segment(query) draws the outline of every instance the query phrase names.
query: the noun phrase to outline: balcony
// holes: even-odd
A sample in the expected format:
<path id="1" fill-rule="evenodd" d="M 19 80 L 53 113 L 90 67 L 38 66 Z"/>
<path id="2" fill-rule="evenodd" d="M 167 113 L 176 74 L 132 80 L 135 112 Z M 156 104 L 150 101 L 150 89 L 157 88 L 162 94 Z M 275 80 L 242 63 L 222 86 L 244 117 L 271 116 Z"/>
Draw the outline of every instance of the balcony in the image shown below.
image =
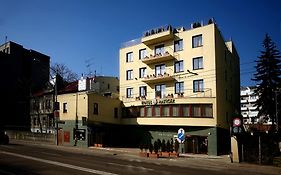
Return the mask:
<path id="1" fill-rule="evenodd" d="M 173 31 L 171 26 L 169 25 L 161 27 L 160 27 L 144 32 L 142 39 L 141 37 L 141 42 L 147 45 L 150 45 L 173 39 L 174 37 Z"/>
<path id="2" fill-rule="evenodd" d="M 164 82 L 173 81 L 175 80 L 174 76 L 170 74 L 165 72 L 166 73 L 162 74 L 154 75 L 156 74 L 148 75 L 140 81 L 150 84 L 148 83 L 160 83 Z"/>
<path id="3" fill-rule="evenodd" d="M 162 62 L 166 61 L 173 60 L 175 59 L 173 55 L 172 55 L 167 51 L 163 54 L 160 53 L 155 55 L 150 54 L 150 56 L 146 56 L 143 60 L 142 58 L 142 62 L 146 64 L 150 64 Z"/>

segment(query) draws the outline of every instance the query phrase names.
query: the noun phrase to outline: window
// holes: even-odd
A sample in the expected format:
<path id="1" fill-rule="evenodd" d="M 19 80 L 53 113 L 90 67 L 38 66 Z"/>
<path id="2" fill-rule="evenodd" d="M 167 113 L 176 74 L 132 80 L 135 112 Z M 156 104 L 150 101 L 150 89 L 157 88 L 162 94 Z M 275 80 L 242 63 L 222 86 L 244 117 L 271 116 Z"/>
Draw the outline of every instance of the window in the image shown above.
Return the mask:
<path id="1" fill-rule="evenodd" d="M 160 110 L 160 106 L 154 106 L 154 116 L 159 117 L 160 117 L 160 113 L 161 115 Z"/>
<path id="2" fill-rule="evenodd" d="M 192 48 L 194 48 L 202 46 L 202 35 L 195 35 L 197 36 L 193 36 L 192 39 Z"/>
<path id="3" fill-rule="evenodd" d="M 87 124 L 87 117 L 82 117 L 82 126 L 86 126 Z"/>
<path id="4" fill-rule="evenodd" d="M 165 98 L 163 97 L 165 97 L 165 93 L 166 85 L 164 84 L 160 85 L 156 85 L 155 88 L 155 97 Z"/>
<path id="5" fill-rule="evenodd" d="M 63 113 L 67 113 L 67 103 L 63 103 Z"/>
<path id="6" fill-rule="evenodd" d="M 127 88 L 127 98 L 133 98 L 133 88 Z"/>
<path id="7" fill-rule="evenodd" d="M 145 107 L 141 107 L 140 110 L 140 117 L 144 117 L 145 115 Z"/>
<path id="8" fill-rule="evenodd" d="M 140 68 L 139 71 L 139 78 L 143 78 L 146 77 L 146 67 L 142 67 L 144 68 Z"/>
<path id="9" fill-rule="evenodd" d="M 132 80 L 133 78 L 133 70 L 127 70 L 126 73 L 126 80 Z"/>
<path id="10" fill-rule="evenodd" d="M 202 116 L 205 117 L 213 117 L 213 112 L 212 105 L 205 105 L 201 107 L 203 108 L 202 111 Z M 228 116 L 228 115 L 229 114 L 225 115 Z"/>
<path id="11" fill-rule="evenodd" d="M 174 42 L 174 50 L 175 52 L 183 50 L 183 40 L 181 39 L 182 40 L 178 40 Z"/>
<path id="12" fill-rule="evenodd" d="M 114 118 L 118 118 L 118 108 L 114 108 Z"/>
<path id="13" fill-rule="evenodd" d="M 193 58 L 193 70 L 202 69 L 203 69 L 203 57 L 196 57 L 198 58 Z"/>
<path id="14" fill-rule="evenodd" d="M 164 44 L 160 44 L 162 45 L 155 46 L 155 55 L 159 54 L 164 55 L 164 51 L 165 53 L 164 48 Z"/>
<path id="15" fill-rule="evenodd" d="M 98 110 L 99 112 L 98 107 L 98 103 L 94 103 L 93 108 L 93 114 L 98 115 Z"/>
<path id="16" fill-rule="evenodd" d="M 184 71 L 183 64 L 183 60 L 175 62 L 174 68 L 175 72 L 175 73 L 182 72 Z"/>
<path id="17" fill-rule="evenodd" d="M 146 49 L 142 49 L 140 50 L 139 51 L 139 58 L 140 60 L 145 58 L 147 55 Z"/>
<path id="18" fill-rule="evenodd" d="M 178 105 L 173 105 L 172 108 L 172 114 L 173 112 L 172 116 L 176 117 L 179 116 L 179 109 L 180 109 Z"/>
<path id="19" fill-rule="evenodd" d="M 126 62 L 132 62 L 133 60 L 133 52 L 130 52 L 126 54 Z"/>
<path id="20" fill-rule="evenodd" d="M 203 92 L 204 90 L 204 84 L 202 79 L 200 80 L 194 80 L 193 83 L 193 92 Z"/>
<path id="21" fill-rule="evenodd" d="M 175 83 L 175 94 L 185 93 L 184 92 L 184 82 L 179 82 Z"/>
<path id="22" fill-rule="evenodd" d="M 201 110 L 200 105 L 193 105 L 192 108 L 192 116 L 195 117 L 201 117 Z"/>
<path id="23" fill-rule="evenodd" d="M 183 105 L 182 108 L 183 117 L 190 117 L 190 105 Z"/>
<path id="24" fill-rule="evenodd" d="M 151 117 L 152 115 L 152 110 L 151 106 L 146 106 L 146 115 L 147 117 Z"/>
<path id="25" fill-rule="evenodd" d="M 45 102 L 45 109 L 51 109 L 51 103 L 50 99 L 46 99 Z"/>
<path id="26" fill-rule="evenodd" d="M 147 94 L 147 87 L 145 86 L 141 86 L 139 89 L 139 93 L 141 97 L 148 95 Z"/>
<path id="27" fill-rule="evenodd" d="M 161 64 L 163 65 L 156 65 L 155 68 L 155 74 L 156 76 L 163 75 L 164 75 L 165 71 L 165 64 Z"/>
<path id="28" fill-rule="evenodd" d="M 168 105 L 164 105 L 163 107 L 162 105 L 162 116 L 163 116 L 167 117 L 170 116 L 170 107 Z"/>

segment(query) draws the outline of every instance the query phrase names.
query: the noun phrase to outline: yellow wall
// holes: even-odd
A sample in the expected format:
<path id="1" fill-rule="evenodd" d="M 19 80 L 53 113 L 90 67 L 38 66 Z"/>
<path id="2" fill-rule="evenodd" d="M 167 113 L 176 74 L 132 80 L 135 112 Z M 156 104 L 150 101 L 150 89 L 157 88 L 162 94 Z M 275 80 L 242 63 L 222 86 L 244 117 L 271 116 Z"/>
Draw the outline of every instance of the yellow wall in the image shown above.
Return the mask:
<path id="1" fill-rule="evenodd" d="M 120 122 L 120 100 L 115 98 L 107 97 L 93 93 L 89 93 L 89 94 L 85 91 L 83 92 L 64 94 L 58 95 L 58 100 L 60 103 L 60 120 L 76 120 L 76 110 L 77 112 L 78 120 L 82 120 L 82 117 L 86 117 L 88 119 L 88 123 L 100 122 L 101 123 L 108 123 L 119 124 Z M 94 115 L 93 112 L 93 104 L 98 102 L 98 106 L 99 110 L 98 115 Z M 67 103 L 67 112 L 63 114 L 63 103 Z M 118 118 L 114 118 L 114 108 L 118 108 Z"/>
<path id="2" fill-rule="evenodd" d="M 176 103 L 185 103 L 189 104 L 206 103 L 213 104 L 213 119 L 199 118 L 194 119 L 190 118 L 174 119 L 176 118 L 150 118 L 124 119 L 123 122 L 129 124 L 137 123 L 138 124 L 151 125 L 155 124 L 164 125 L 175 124 L 191 126 L 217 126 L 227 128 L 227 123 L 230 120 L 225 117 L 227 111 L 230 116 L 234 109 L 232 104 L 225 99 L 225 89 L 227 89 L 229 96 L 232 96 L 233 101 L 238 100 L 233 96 L 237 95 L 240 96 L 234 92 L 240 81 L 235 77 L 237 69 L 239 70 L 239 61 L 234 61 L 225 68 L 224 61 L 224 50 L 227 50 L 225 43 L 215 25 L 216 24 L 210 24 L 205 26 L 183 31 L 175 34 L 173 39 L 155 44 L 150 45 L 146 45 L 143 43 L 120 49 L 120 100 L 124 102 L 124 107 L 135 106 L 139 106 L 142 104 L 134 99 L 139 95 L 139 86 L 147 86 L 147 99 L 151 99 L 155 98 L 155 92 L 154 88 L 155 84 L 147 84 L 139 79 L 139 68 L 143 67 L 147 67 L 147 74 L 152 74 L 155 72 L 154 68 L 155 64 L 146 64 L 139 60 L 139 50 L 146 48 L 148 57 L 150 54 L 154 55 L 154 45 L 165 44 L 165 51 L 167 51 L 175 57 L 175 60 L 165 61 L 166 69 L 167 72 L 174 75 L 176 81 L 165 82 L 166 86 L 166 94 L 175 92 L 174 83 L 178 81 L 184 81 L 185 98 L 177 101 Z M 204 81 L 205 94 L 198 95 L 195 99 L 195 93 L 193 93 L 193 81 L 198 79 L 203 79 Z M 192 36 L 198 35 L 202 33 L 203 43 L 203 47 L 192 48 Z M 193 58 L 203 56 L 203 69 L 197 70 L 193 70 Z M 174 73 L 174 61 L 184 60 L 184 73 Z M 227 74 L 232 75 L 232 82 L 226 85 L 224 81 L 224 75 L 225 69 L 230 69 L 230 67 L 237 67 L 232 69 L 233 71 Z M 174 40 L 183 39 L 183 50 L 178 52 L 174 52 Z M 133 70 L 133 80 L 126 80 L 126 70 Z M 133 98 L 126 98 L 126 88 L 133 88 Z M 126 62 L 126 54 L 129 52 L 133 52 L 133 62 Z M 187 73 L 187 69 L 198 74 L 199 75 L 192 75 Z M 239 60 L 236 55 L 230 55 L 231 59 Z M 159 37 L 161 35 L 156 34 L 155 37 Z M 205 99 L 201 97 L 205 95 Z M 207 89 L 209 89 L 208 94 L 207 93 Z"/>
<path id="3" fill-rule="evenodd" d="M 78 120 L 80 120 L 83 118 L 81 117 L 87 117 L 88 112 L 88 107 L 87 103 L 88 99 L 87 94 L 84 92 L 80 92 L 76 93 L 64 94 L 58 95 L 58 102 L 60 102 L 60 120 L 75 120 L 76 118 L 76 114 L 77 112 Z M 63 111 L 63 103 L 67 103 L 67 111 L 65 114 Z"/>
<path id="4" fill-rule="evenodd" d="M 120 100 L 115 98 L 107 97 L 102 96 L 94 94 L 90 94 L 89 97 L 88 110 L 89 108 L 89 118 L 88 123 L 103 123 L 120 124 L 120 112 L 121 114 L 120 107 Z M 94 107 L 94 103 L 97 103 L 99 108 L 98 113 L 98 114 L 99 115 L 93 114 Z M 118 117 L 116 118 L 115 119 L 114 112 L 114 108 L 117 108 L 118 110 Z"/>

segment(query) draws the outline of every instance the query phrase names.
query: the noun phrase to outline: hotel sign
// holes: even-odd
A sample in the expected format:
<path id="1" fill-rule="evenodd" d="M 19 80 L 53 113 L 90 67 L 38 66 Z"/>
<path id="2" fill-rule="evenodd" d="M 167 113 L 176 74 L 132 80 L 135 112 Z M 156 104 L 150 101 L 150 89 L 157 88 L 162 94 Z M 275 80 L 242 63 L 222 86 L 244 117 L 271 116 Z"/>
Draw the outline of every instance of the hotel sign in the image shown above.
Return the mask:
<path id="1" fill-rule="evenodd" d="M 170 99 L 172 98 L 168 99 L 156 99 L 143 101 L 141 102 L 143 106 L 144 105 L 155 105 L 160 104 L 158 105 L 165 104 L 171 104 L 175 103 L 175 99 Z"/>

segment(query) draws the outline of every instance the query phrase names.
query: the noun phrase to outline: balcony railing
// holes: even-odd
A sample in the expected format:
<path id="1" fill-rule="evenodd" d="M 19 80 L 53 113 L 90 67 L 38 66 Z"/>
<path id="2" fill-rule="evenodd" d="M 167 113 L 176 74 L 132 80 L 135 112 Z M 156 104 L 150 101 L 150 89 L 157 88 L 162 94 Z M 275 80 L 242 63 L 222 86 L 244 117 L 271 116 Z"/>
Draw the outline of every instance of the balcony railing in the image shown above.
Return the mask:
<path id="1" fill-rule="evenodd" d="M 145 32 L 144 33 L 142 38 L 141 39 L 142 43 L 147 44 L 145 45 L 150 45 L 161 42 L 175 38 L 174 37 L 173 30 L 171 26 L 169 25 L 165 25 L 167 26 L 163 26 L 149 30 Z"/>
<path id="2" fill-rule="evenodd" d="M 174 90 L 164 92 L 166 93 L 161 97 L 156 97 L 155 92 L 151 92 L 147 93 L 147 95 L 140 96 L 139 94 L 133 94 L 133 96 L 129 98 L 125 97 L 127 96 L 122 96 L 122 98 L 121 98 L 124 103 L 141 101 L 140 102 L 149 100 L 160 99 L 162 100 L 167 99 L 179 99 L 198 98 L 213 98 L 212 93 L 212 89 L 208 88 L 205 88 L 204 91 L 198 92 L 193 92 L 193 89 L 186 89 L 181 93 L 174 94 Z"/>
<path id="3" fill-rule="evenodd" d="M 163 82 L 174 81 L 175 79 L 175 77 L 171 74 L 165 72 L 162 74 L 156 74 L 158 75 L 152 74 L 148 75 L 140 80 L 143 82 L 148 83 L 158 83 Z"/>
<path id="4" fill-rule="evenodd" d="M 143 59 L 142 60 L 143 63 L 147 64 L 151 64 L 155 63 L 162 62 L 170 60 L 174 60 L 175 59 L 173 55 L 172 55 L 167 51 L 163 54 L 160 53 L 155 55 L 151 54 L 148 56 L 147 56 Z"/>

